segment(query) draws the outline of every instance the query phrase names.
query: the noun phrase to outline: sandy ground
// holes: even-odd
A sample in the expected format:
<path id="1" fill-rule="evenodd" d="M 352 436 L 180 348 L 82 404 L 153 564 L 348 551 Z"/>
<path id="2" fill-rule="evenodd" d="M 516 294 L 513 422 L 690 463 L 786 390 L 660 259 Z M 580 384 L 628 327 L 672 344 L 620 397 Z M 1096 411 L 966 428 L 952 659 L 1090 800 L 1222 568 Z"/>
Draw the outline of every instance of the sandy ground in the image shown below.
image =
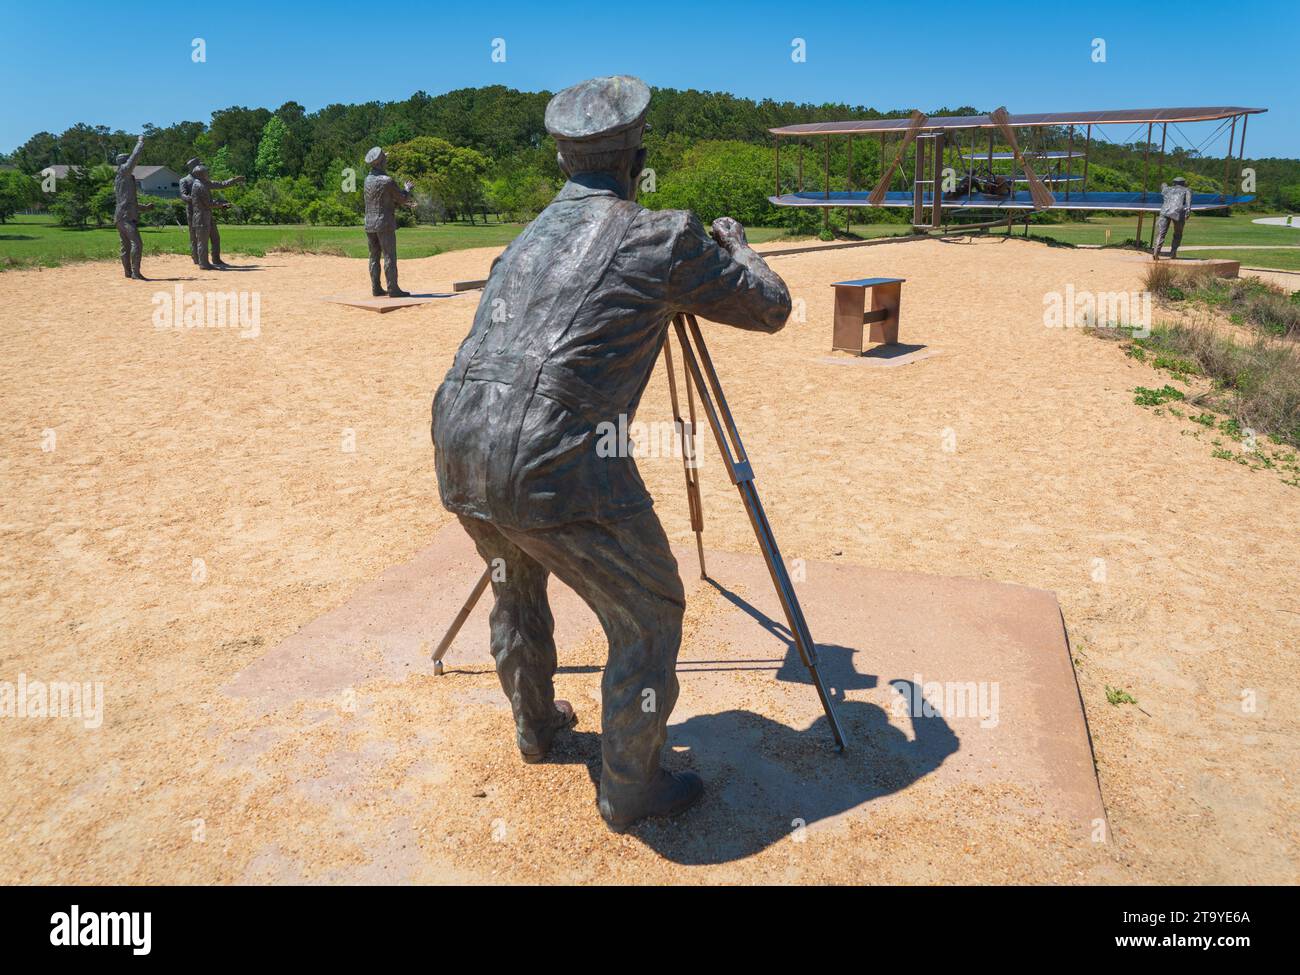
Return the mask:
<path id="1" fill-rule="evenodd" d="M 382 833 L 407 853 L 403 880 L 658 882 L 1297 882 L 1297 843 L 1299 491 L 1270 474 L 1217 460 L 1179 421 L 1133 405 L 1132 388 L 1165 380 L 1109 343 L 1042 324 L 1045 292 L 1137 290 L 1142 267 L 1115 253 L 997 240 L 901 243 L 773 259 L 807 314 L 770 338 L 705 326 L 786 556 L 1019 583 L 1057 592 L 1070 633 L 1112 835 L 1086 848 L 1060 840 L 1055 825 L 1008 819 L 1014 796 L 964 792 L 917 809 L 894 806 L 817 844 L 780 843 L 727 863 L 692 866 L 661 854 L 670 825 L 615 838 L 597 820 L 586 766 L 571 762 L 525 769 L 511 751 L 508 716 L 487 665 L 467 677 L 483 705 L 439 712 L 439 685 L 424 672 L 356 687 L 370 717 L 365 732 L 350 729 L 336 700 L 269 717 L 222 692 L 237 675 L 282 640 L 421 547 L 449 518 L 437 502 L 428 437 L 428 402 L 472 316 L 476 295 L 381 315 L 322 303 L 320 296 L 365 288 L 362 261 L 273 253 L 240 273 L 199 273 L 181 256 L 149 259 L 157 284 L 126 282 L 109 262 L 0 274 L 0 345 L 4 355 L 0 586 L 0 681 L 103 681 L 103 727 L 67 719 L 0 718 L 0 882 L 234 882 L 284 878 L 272 865 L 298 862 L 302 881 L 365 877 L 367 839 Z M 884 369 L 828 360 L 832 281 L 866 276 L 904 276 L 902 340 L 941 351 L 913 365 Z M 260 295 L 261 330 L 156 328 L 153 294 L 180 285 L 192 290 L 250 289 Z M 753 535 L 717 466 L 703 478 L 711 546 L 748 552 Z M 403 263 L 404 285 L 426 291 L 483 275 L 496 251 L 466 251 Z M 689 545 L 679 462 L 668 457 L 641 464 L 671 538 Z M 456 755 L 422 753 L 421 725 L 452 720 L 463 747 Z M 376 772 L 366 783 L 332 779 L 331 755 L 365 752 Z M 495 842 L 485 800 L 532 828 L 514 842 Z M 592 730 L 595 672 L 562 678 Z M 666 417 L 666 388 L 657 373 L 640 418 Z M 416 799 L 419 817 L 392 817 L 394 794 Z M 1106 686 L 1127 689 L 1139 705 L 1108 705 Z M 578 662 L 599 663 L 599 646 L 575 650 Z M 702 626 L 698 608 L 687 615 L 687 641 Z M 706 809 L 692 828 L 717 828 Z"/>

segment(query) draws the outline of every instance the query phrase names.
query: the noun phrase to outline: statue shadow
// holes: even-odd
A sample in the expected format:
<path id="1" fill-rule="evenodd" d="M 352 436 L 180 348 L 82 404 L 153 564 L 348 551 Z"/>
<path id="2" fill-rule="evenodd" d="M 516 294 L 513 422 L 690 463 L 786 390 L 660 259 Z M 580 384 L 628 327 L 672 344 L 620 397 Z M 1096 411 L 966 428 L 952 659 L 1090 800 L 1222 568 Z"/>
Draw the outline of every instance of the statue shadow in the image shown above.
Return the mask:
<path id="1" fill-rule="evenodd" d="M 854 647 L 818 644 L 819 667 L 846 738 L 846 751 L 837 753 L 824 715 L 802 730 L 745 709 L 696 715 L 668 727 L 668 767 L 693 769 L 703 776 L 707 787 L 702 804 L 673 819 L 643 821 L 629 832 L 670 861 L 687 865 L 721 864 L 749 857 L 817 823 L 905 789 L 937 769 L 960 748 L 960 739 L 941 716 L 911 718 L 912 737 L 890 723 L 886 710 L 879 705 L 845 698 L 844 691 L 878 687 L 878 676 L 859 673 L 853 665 Z M 775 675 L 779 681 L 811 685 L 812 681 L 786 628 L 737 595 L 709 580 L 721 595 L 787 644 Z M 549 761 L 585 764 L 594 785 L 599 782 L 601 764 L 599 735 L 579 730 L 556 739 Z M 724 661 L 686 661 L 682 671 L 740 669 L 735 665 L 772 665 L 778 661 L 739 659 Z M 905 714 L 920 691 L 910 680 L 890 680 Z"/>

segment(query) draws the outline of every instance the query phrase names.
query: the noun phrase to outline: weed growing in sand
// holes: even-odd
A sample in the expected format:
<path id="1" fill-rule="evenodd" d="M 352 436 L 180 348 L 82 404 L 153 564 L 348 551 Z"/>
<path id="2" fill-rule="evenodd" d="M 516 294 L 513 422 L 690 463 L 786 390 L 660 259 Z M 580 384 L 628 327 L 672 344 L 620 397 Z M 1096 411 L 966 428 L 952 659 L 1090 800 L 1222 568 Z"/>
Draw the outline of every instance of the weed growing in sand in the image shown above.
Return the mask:
<path id="1" fill-rule="evenodd" d="M 1203 432 L 1215 432 L 1212 457 L 1232 461 L 1253 470 L 1273 470 L 1290 486 L 1300 487 L 1300 403 L 1300 350 L 1295 339 L 1257 332 L 1254 338 L 1216 326 L 1206 318 L 1189 323 L 1157 323 L 1148 333 L 1132 325 L 1087 330 L 1096 337 L 1120 341 L 1125 354 L 1186 384 L 1198 379 L 1201 390 L 1184 392 L 1167 384 L 1157 388 L 1136 386 L 1133 401 L 1159 415 L 1167 412 L 1195 427 L 1183 432 L 1199 440 Z M 1170 404 L 1183 401 L 1196 408 L 1188 413 Z M 1238 445 L 1235 451 L 1222 437 Z"/>
<path id="2" fill-rule="evenodd" d="M 1152 389 L 1140 386 L 1134 389 L 1135 397 L 1134 401 L 1137 405 L 1146 406 L 1157 406 L 1172 401 L 1180 401 L 1185 399 L 1185 394 L 1178 390 L 1166 384 L 1160 389 Z"/>
<path id="3" fill-rule="evenodd" d="M 1107 700 L 1111 705 L 1116 706 L 1123 704 L 1128 704 L 1135 705 L 1139 702 L 1125 690 L 1106 685 L 1105 690 Z"/>

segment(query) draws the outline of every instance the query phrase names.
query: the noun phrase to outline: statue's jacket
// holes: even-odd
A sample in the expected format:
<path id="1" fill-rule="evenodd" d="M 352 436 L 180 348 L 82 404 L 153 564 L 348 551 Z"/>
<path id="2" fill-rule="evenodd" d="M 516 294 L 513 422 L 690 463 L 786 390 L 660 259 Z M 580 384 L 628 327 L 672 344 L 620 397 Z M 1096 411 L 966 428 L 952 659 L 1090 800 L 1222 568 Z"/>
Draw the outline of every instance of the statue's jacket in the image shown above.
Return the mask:
<path id="1" fill-rule="evenodd" d="M 742 263 L 713 241 L 695 216 L 685 211 L 651 211 L 620 198 L 613 182 L 602 176 L 584 176 L 570 182 L 494 263 L 471 329 L 435 397 L 432 426 L 438 482 L 444 506 L 454 512 L 527 531 L 584 520 L 610 521 L 633 516 L 653 505 L 629 450 L 612 457 L 596 446 L 606 424 L 631 423 L 675 313 L 684 310 L 716 322 L 771 332 L 783 326 L 792 305 L 783 281 L 759 262 Z"/>
<path id="2" fill-rule="evenodd" d="M 385 173 L 372 173 L 366 176 L 363 185 L 363 195 L 365 207 L 365 217 L 364 228 L 367 233 L 378 233 L 396 230 L 395 208 L 410 197 L 392 177 Z"/>
<path id="3" fill-rule="evenodd" d="M 1176 220 L 1186 220 L 1191 210 L 1192 200 L 1192 193 L 1191 188 L 1174 184 L 1170 184 L 1162 187 L 1162 203 L 1159 215 Z"/>

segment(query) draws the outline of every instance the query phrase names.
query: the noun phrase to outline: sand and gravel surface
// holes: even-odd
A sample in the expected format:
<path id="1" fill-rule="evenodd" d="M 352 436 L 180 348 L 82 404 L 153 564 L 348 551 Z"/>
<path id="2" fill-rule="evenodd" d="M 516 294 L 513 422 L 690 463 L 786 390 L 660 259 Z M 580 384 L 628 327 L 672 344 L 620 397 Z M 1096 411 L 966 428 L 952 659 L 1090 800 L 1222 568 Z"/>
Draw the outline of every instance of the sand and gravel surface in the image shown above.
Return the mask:
<path id="1" fill-rule="evenodd" d="M 909 804 L 906 795 L 806 840 L 795 835 L 737 855 L 707 855 L 711 835 L 725 848 L 726 817 L 707 802 L 682 828 L 663 823 L 615 837 L 597 819 L 589 768 L 596 751 L 599 640 L 568 648 L 559 690 L 579 704 L 584 723 L 558 763 L 524 767 L 512 750 L 509 716 L 487 663 L 447 681 L 416 660 L 408 677 L 373 679 L 335 697 L 266 713 L 227 688 L 276 645 L 424 546 L 450 519 L 437 502 L 428 437 L 429 399 L 473 317 L 475 294 L 381 315 L 321 302 L 321 296 L 365 289 L 363 261 L 274 253 L 225 274 L 197 272 L 183 256 L 149 258 L 151 282 L 127 282 L 111 262 L 0 274 L 1 424 L 0 681 L 102 681 L 105 713 L 98 729 L 68 718 L 0 717 L 0 881 L 8 883 L 215 883 L 279 881 L 903 882 L 1261 883 L 1298 881 L 1297 803 L 1300 492 L 1271 473 L 1219 460 L 1185 422 L 1133 405 L 1134 385 L 1159 386 L 1168 378 L 1077 329 L 1044 327 L 1046 292 L 1138 290 L 1143 266 L 1117 253 L 996 239 L 907 242 L 774 258 L 804 314 L 774 337 L 704 326 L 784 550 L 812 560 L 1017 583 L 1056 592 L 1069 630 L 1110 828 L 1104 843 L 1077 843 L 1060 823 L 1022 815 L 1014 790 L 955 789 Z M 832 281 L 867 276 L 904 277 L 902 340 L 939 352 L 907 366 L 875 369 L 829 357 Z M 155 294 L 182 289 L 257 293 L 259 328 L 160 328 Z M 703 480 L 711 547 L 751 552 L 753 534 L 717 466 Z M 476 250 L 403 262 L 404 285 L 423 291 L 484 275 L 496 251 Z M 641 465 L 671 538 L 690 545 L 679 462 L 665 457 Z M 688 609 L 685 640 L 707 640 L 708 604 Z M 664 418 L 667 393 L 657 373 L 640 418 Z M 1109 705 L 1106 687 L 1125 689 L 1137 705 Z"/>

